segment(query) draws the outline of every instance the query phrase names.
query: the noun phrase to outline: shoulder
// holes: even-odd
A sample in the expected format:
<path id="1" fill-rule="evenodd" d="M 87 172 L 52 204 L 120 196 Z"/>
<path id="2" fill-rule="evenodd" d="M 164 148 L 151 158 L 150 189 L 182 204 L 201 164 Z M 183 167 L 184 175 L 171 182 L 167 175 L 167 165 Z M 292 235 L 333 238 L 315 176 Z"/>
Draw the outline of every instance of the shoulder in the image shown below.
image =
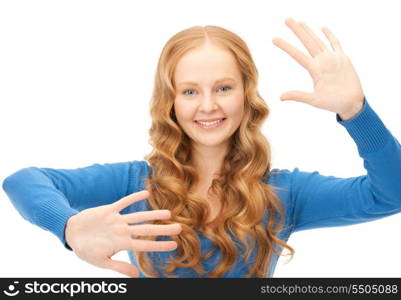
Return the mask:
<path id="1" fill-rule="evenodd" d="M 128 162 L 129 166 L 128 179 L 129 179 L 128 194 L 143 190 L 145 188 L 144 183 L 144 181 L 149 175 L 150 166 L 147 161 L 143 160 L 135 160 Z"/>
<path id="2" fill-rule="evenodd" d="M 279 195 L 281 199 L 285 202 L 291 201 L 292 194 L 294 194 L 298 190 L 308 184 L 310 184 L 311 179 L 315 178 L 320 176 L 319 172 L 315 171 L 313 172 L 309 172 L 301 170 L 297 167 L 290 169 L 281 169 L 275 168 L 271 170 L 265 178 L 264 182 L 270 185 Z"/>
<path id="3" fill-rule="evenodd" d="M 294 187 L 294 183 L 296 180 L 297 174 L 301 171 L 297 168 L 289 169 L 285 169 L 273 168 L 266 176 L 263 181 L 268 184 L 273 190 L 279 198 L 283 204 L 287 214 L 288 219 L 292 214 L 294 205 L 292 200 L 292 196 Z M 286 222 L 290 222 L 289 218 Z"/>
<path id="4" fill-rule="evenodd" d="M 280 190 L 289 190 L 291 186 L 292 180 L 292 178 L 294 174 L 298 169 L 299 168 L 294 168 L 293 170 L 285 169 L 273 168 L 269 172 L 264 179 L 264 182 L 270 185 L 274 188 L 276 188 Z"/>
<path id="5" fill-rule="evenodd" d="M 274 168 L 269 172 L 265 178 L 264 182 L 276 187 L 280 189 L 290 189 L 292 185 L 296 184 L 298 180 L 302 180 L 302 179 L 305 175 L 309 175 L 311 172 L 306 172 L 301 170 L 297 167 L 296 167 L 291 170 L 289 169 L 282 169 Z M 317 172 L 312 172 L 314 173 L 319 173 Z"/>
<path id="6" fill-rule="evenodd" d="M 128 182 L 129 182 L 128 186 L 127 195 L 141 191 L 145 189 L 145 181 L 149 176 L 151 167 L 147 161 L 143 160 L 134 160 L 125 163 L 129 165 L 128 172 Z M 139 201 L 131 205 L 122 211 L 122 213 L 130 213 L 138 211 L 149 210 L 149 206 L 146 199 L 143 201 Z"/>
<path id="7" fill-rule="evenodd" d="M 143 180 L 148 176 L 149 168 L 147 161 L 143 160 L 133 160 L 131 161 L 127 161 L 107 163 L 99 164 L 101 163 L 95 163 L 88 167 L 76 169 L 75 168 L 74 172 L 84 175 L 89 173 L 107 178 L 108 180 L 112 180 L 116 183 L 121 183 L 125 188 L 125 192 L 123 196 L 139 191 L 143 189 Z"/>

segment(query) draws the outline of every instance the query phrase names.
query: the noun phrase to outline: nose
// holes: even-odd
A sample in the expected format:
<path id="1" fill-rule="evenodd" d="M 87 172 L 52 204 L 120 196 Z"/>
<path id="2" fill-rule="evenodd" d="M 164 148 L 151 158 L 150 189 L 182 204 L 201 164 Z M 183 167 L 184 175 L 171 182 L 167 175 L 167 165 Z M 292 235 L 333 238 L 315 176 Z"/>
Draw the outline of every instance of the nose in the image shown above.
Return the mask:
<path id="1" fill-rule="evenodd" d="M 200 99 L 199 110 L 200 110 L 207 113 L 217 109 L 218 106 L 215 98 L 209 93 L 207 94 L 206 94 Z"/>

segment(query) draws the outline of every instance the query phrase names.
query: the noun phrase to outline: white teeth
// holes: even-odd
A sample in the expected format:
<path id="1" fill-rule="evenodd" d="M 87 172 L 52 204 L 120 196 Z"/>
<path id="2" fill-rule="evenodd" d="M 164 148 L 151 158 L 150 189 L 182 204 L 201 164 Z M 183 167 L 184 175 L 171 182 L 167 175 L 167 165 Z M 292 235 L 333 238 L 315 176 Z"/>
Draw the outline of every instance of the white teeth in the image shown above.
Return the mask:
<path id="1" fill-rule="evenodd" d="M 221 120 L 217 120 L 212 122 L 207 122 L 195 121 L 198 123 L 204 126 L 211 126 L 219 123 L 223 121 L 223 119 L 219 119 Z"/>

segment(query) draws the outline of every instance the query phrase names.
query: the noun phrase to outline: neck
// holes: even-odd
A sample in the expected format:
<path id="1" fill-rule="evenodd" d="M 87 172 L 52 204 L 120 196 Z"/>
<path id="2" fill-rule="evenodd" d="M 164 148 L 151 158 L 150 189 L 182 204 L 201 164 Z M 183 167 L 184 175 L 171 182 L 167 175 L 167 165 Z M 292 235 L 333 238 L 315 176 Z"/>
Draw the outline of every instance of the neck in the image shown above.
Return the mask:
<path id="1" fill-rule="evenodd" d="M 211 181 L 214 175 L 220 171 L 222 164 L 228 148 L 228 144 L 222 145 L 212 147 L 203 145 L 193 145 L 192 152 L 193 159 L 194 165 L 202 181 Z"/>

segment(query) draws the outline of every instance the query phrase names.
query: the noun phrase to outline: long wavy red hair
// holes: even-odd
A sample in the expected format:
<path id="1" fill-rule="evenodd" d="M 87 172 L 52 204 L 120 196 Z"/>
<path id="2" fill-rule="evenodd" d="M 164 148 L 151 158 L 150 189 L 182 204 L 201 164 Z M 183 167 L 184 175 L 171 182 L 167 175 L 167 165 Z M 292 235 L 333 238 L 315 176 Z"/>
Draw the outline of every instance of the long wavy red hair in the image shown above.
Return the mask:
<path id="1" fill-rule="evenodd" d="M 269 143 L 261 131 L 261 127 L 269 113 L 269 109 L 257 90 L 258 72 L 245 42 L 237 34 L 217 26 L 195 26 L 179 32 L 169 39 L 162 51 L 156 71 L 154 88 L 151 101 L 151 110 L 152 124 L 150 130 L 150 143 L 153 147 L 152 152 L 145 156 L 151 167 L 150 177 L 145 180 L 145 187 L 151 193 L 147 200 L 152 209 L 169 209 L 172 213 L 171 219 L 164 221 L 158 220 L 149 223 L 158 224 L 181 223 L 183 230 L 179 235 L 171 237 L 178 243 L 175 257 L 171 257 L 168 264 L 154 268 L 154 263 L 147 252 L 135 252 L 139 267 L 143 273 L 150 277 L 160 276 L 156 269 L 162 270 L 165 277 L 176 277 L 172 274 L 176 268 L 193 268 L 200 276 L 219 277 L 225 274 L 236 263 L 239 251 L 229 234 L 230 230 L 245 247 L 245 260 L 249 261 L 252 250 L 256 249 L 255 259 L 245 277 L 267 277 L 273 253 L 284 255 L 275 246 L 287 248 L 293 257 L 295 250 L 277 237 L 284 225 L 285 210 L 275 192 L 276 188 L 264 182 L 271 171 L 271 151 Z M 207 40 L 222 46 L 234 55 L 242 76 L 245 96 L 243 118 L 239 127 L 231 137 L 230 148 L 225 158 L 218 177 L 214 178 L 208 192 L 217 199 L 221 199 L 221 212 L 212 223 L 206 224 L 209 213 L 208 205 L 190 190 L 200 179 L 194 166 L 191 154 L 190 139 L 177 122 L 174 110 L 175 89 L 173 74 L 178 61 L 186 52 L 202 45 Z M 209 258 L 218 247 L 221 251 L 221 261 L 216 268 L 207 274 L 202 266 L 202 260 Z M 214 243 L 215 247 L 206 254 L 202 254 L 200 243 L 196 231 L 200 231 Z M 266 211 L 269 217 L 265 226 L 262 221 Z M 147 236 L 150 241 L 157 237 Z"/>

